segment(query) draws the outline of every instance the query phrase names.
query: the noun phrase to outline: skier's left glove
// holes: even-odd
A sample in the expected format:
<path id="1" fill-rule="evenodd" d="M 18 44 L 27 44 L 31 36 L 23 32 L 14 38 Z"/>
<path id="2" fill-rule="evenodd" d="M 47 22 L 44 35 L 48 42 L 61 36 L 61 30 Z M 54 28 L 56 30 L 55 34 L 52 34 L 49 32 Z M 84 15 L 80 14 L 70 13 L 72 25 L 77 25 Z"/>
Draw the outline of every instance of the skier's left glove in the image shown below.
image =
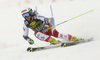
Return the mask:
<path id="1" fill-rule="evenodd" d="M 42 30 L 43 33 L 46 33 L 48 30 L 49 25 L 45 25 Z"/>
<path id="2" fill-rule="evenodd" d="M 34 41 L 30 38 L 27 36 L 23 36 L 25 40 L 29 42 L 29 44 L 32 44 L 30 45 L 34 44 Z"/>
<path id="3" fill-rule="evenodd" d="M 27 41 L 30 42 L 28 43 L 32 45 L 33 43 L 34 45 L 34 41 L 32 39 L 28 38 Z"/>

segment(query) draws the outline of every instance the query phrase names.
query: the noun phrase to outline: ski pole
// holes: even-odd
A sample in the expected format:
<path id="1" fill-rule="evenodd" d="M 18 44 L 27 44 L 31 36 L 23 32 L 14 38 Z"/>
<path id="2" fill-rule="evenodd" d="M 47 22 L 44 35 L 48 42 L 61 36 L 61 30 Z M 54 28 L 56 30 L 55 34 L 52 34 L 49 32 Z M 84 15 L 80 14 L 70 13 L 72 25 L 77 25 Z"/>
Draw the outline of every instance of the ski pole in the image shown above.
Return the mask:
<path id="1" fill-rule="evenodd" d="M 36 12 L 37 10 L 37 6 L 35 6 Z"/>
<path id="2" fill-rule="evenodd" d="M 52 6 L 50 4 L 50 7 L 52 18 L 53 16 Z"/>
<path id="3" fill-rule="evenodd" d="M 93 10 L 91 10 L 89 11 L 84 13 L 72 18 L 60 23 L 52 27 L 47 29 L 48 30 L 55 27 L 60 25 L 64 23 L 72 20 L 79 17 L 91 12 L 93 12 Z"/>

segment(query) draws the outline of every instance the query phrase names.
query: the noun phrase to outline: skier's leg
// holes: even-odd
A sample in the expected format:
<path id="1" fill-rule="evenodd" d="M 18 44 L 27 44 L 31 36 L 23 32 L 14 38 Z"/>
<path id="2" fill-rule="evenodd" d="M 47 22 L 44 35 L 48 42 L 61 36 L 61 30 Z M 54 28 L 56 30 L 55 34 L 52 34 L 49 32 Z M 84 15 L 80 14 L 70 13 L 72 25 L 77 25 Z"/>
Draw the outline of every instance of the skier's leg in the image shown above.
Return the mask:
<path id="1" fill-rule="evenodd" d="M 76 37 L 69 34 L 62 33 L 58 32 L 55 28 L 53 28 L 49 30 L 49 34 L 50 34 L 55 37 L 57 38 L 61 38 L 66 40 L 69 41 L 74 41 L 74 42 L 78 40 L 80 40 L 80 39 Z M 53 17 L 50 22 L 50 23 L 49 27 L 55 26 L 54 19 Z M 48 33 L 48 32 L 47 31 L 47 33 Z"/>
<path id="2" fill-rule="evenodd" d="M 69 34 L 61 33 L 59 33 L 58 36 L 58 38 L 62 38 L 67 40 L 68 41 L 73 41 L 74 42 L 80 40 L 80 39 L 76 37 Z"/>
<path id="3" fill-rule="evenodd" d="M 69 41 L 73 41 L 74 42 L 78 40 L 80 40 L 80 39 L 74 36 L 70 35 L 71 34 L 60 33 L 55 29 L 53 29 L 52 32 L 54 37 L 59 38 L 65 39 L 65 40 Z"/>
<path id="4" fill-rule="evenodd" d="M 58 41 L 57 41 L 49 35 L 47 35 L 41 32 L 35 32 L 35 35 L 39 40 L 49 42 L 52 44 L 58 44 L 60 42 Z"/>

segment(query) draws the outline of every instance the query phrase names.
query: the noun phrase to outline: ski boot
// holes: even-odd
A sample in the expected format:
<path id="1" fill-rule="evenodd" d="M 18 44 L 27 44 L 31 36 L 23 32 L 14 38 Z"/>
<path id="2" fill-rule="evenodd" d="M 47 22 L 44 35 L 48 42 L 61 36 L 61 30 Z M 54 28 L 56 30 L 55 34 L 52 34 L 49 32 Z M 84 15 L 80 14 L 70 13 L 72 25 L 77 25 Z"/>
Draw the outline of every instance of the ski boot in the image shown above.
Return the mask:
<path id="1" fill-rule="evenodd" d="M 57 41 L 53 38 L 51 38 L 47 41 L 54 45 L 57 44 L 61 43 L 59 42 L 61 41 Z"/>
<path id="2" fill-rule="evenodd" d="M 65 47 L 75 45 L 75 44 L 80 42 L 81 40 L 81 39 L 74 36 L 71 36 L 70 42 L 71 41 L 74 43 L 62 43 L 61 47 Z"/>
<path id="3" fill-rule="evenodd" d="M 74 36 L 71 36 L 71 40 L 70 41 L 76 42 L 81 40 L 81 39 Z"/>

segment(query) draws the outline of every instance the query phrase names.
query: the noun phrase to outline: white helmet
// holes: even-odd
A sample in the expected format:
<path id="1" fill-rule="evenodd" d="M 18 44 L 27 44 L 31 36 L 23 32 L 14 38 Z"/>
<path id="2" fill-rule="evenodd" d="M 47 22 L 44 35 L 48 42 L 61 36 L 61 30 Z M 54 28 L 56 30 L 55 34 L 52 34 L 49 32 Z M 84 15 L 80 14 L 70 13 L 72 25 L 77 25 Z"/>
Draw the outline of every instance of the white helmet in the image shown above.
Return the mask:
<path id="1" fill-rule="evenodd" d="M 29 16 L 33 16 L 33 10 L 30 8 L 27 8 L 23 9 L 21 13 L 24 18 Z"/>

